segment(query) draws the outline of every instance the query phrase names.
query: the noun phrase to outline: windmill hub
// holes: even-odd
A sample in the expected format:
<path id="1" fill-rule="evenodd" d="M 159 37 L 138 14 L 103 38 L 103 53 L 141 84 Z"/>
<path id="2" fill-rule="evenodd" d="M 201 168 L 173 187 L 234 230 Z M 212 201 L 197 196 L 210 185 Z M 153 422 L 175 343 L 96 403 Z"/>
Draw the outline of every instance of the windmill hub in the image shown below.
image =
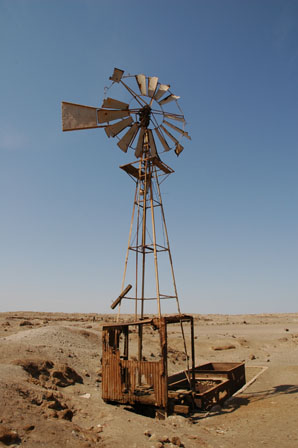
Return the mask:
<path id="1" fill-rule="evenodd" d="M 149 105 L 145 105 L 139 112 L 139 118 L 141 127 L 148 128 L 149 124 L 150 124 L 151 112 L 151 108 Z"/>

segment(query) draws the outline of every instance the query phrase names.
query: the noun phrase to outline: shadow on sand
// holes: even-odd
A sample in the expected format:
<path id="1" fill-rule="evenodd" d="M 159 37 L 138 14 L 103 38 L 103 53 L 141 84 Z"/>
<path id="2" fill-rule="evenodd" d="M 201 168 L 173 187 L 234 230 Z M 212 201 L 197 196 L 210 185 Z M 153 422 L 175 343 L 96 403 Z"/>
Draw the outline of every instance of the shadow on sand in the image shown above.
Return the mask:
<path id="1" fill-rule="evenodd" d="M 271 389 L 250 393 L 244 393 L 239 396 L 229 398 L 222 407 L 215 405 L 210 412 L 195 414 L 189 418 L 192 420 L 195 424 L 195 422 L 208 417 L 208 418 L 219 415 L 232 413 L 241 407 L 249 405 L 251 403 L 272 398 L 279 395 L 290 394 L 298 394 L 298 385 L 289 385 L 285 384 L 276 386 Z"/>

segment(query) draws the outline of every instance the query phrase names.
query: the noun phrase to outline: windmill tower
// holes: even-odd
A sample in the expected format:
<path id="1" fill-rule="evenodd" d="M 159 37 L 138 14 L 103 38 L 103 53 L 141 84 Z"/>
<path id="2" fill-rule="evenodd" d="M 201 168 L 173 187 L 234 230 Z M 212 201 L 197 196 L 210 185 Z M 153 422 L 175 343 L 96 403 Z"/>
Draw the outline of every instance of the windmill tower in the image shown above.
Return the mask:
<path id="1" fill-rule="evenodd" d="M 111 305 L 112 309 L 118 307 L 118 314 L 116 323 L 103 326 L 103 350 L 102 395 L 106 401 L 154 406 L 163 415 L 174 409 L 178 399 L 170 397 L 167 358 L 167 324 L 178 324 L 181 329 L 185 355 L 186 367 L 179 381 L 186 381 L 188 391 L 182 402 L 189 400 L 192 407 L 195 401 L 190 393 L 195 391 L 195 365 L 193 317 L 181 313 L 164 211 L 160 185 L 174 171 L 160 159 L 160 154 L 173 150 L 178 157 L 184 149 L 180 142 L 181 138 L 191 139 L 185 129 L 185 119 L 178 102 L 179 97 L 171 93 L 169 85 L 160 83 L 157 77 L 150 77 L 140 74 L 135 76 L 125 75 L 123 70 L 115 68 L 101 108 L 81 105 L 66 102 L 62 102 L 62 115 L 63 131 L 69 131 L 103 127 L 108 137 L 116 138 L 118 147 L 125 153 L 133 149 L 136 160 L 120 167 L 135 181 L 135 188 L 131 221 L 120 295 Z M 160 359 L 148 361 L 143 357 L 143 336 L 146 325 L 159 332 L 160 340 Z M 171 291 L 162 290 L 159 268 L 159 257 L 163 254 L 167 255 L 172 285 Z M 134 301 L 134 322 L 124 322 L 118 318 L 123 300 Z M 130 359 L 130 335 L 134 331 L 138 338 L 138 359 Z M 165 299 L 175 301 L 177 312 L 173 315 L 164 315 L 162 303 Z M 148 301 L 156 301 L 156 317 L 145 318 L 145 306 Z M 190 323 L 190 356 L 188 353 L 183 323 Z M 118 99 L 107 97 L 108 90 L 116 87 L 120 88 Z M 127 270 L 129 262 L 134 264 L 133 275 L 127 285 Z M 157 229 L 157 213 L 159 217 L 159 233 Z M 128 96 L 128 100 L 123 100 L 123 92 Z M 148 265 L 153 262 L 153 269 L 148 270 Z"/>

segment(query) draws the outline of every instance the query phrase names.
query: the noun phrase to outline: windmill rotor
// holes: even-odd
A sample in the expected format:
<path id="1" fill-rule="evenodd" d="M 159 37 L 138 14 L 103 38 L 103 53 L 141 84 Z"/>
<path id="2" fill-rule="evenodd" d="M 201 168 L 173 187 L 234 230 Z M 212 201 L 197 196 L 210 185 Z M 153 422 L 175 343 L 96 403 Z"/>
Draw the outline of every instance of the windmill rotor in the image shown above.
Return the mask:
<path id="1" fill-rule="evenodd" d="M 115 68 L 113 74 L 110 78 L 112 84 L 107 90 L 118 84 L 124 88 L 129 97 L 129 101 L 125 102 L 111 97 L 106 97 L 100 108 L 66 102 L 62 102 L 62 115 L 63 131 L 67 131 L 97 128 L 104 128 L 108 137 L 116 137 L 118 141 L 117 145 L 123 152 L 127 152 L 129 148 L 133 149 L 137 158 L 141 158 L 144 152 L 150 156 L 156 156 L 160 153 L 174 150 L 177 156 L 184 150 L 180 142 L 182 137 L 191 138 L 185 130 L 186 122 L 182 111 L 178 103 L 179 96 L 172 93 L 168 84 L 161 84 L 156 76 L 147 76 L 143 74 L 133 75 L 125 75 L 123 70 Z"/>

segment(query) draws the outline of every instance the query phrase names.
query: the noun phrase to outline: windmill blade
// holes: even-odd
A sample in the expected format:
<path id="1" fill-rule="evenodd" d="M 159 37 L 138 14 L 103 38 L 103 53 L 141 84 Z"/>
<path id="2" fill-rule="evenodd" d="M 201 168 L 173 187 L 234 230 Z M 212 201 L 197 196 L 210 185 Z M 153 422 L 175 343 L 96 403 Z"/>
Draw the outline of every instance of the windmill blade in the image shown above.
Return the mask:
<path id="1" fill-rule="evenodd" d="M 155 143 L 152 131 L 151 129 L 148 129 L 148 134 L 150 150 L 152 156 L 156 156 L 157 154 L 156 146 Z"/>
<path id="2" fill-rule="evenodd" d="M 164 113 L 164 115 L 166 118 L 171 119 L 185 123 L 185 119 L 183 115 L 174 114 L 168 113 Z"/>
<path id="3" fill-rule="evenodd" d="M 135 155 L 137 158 L 142 156 L 144 144 L 144 140 L 145 128 L 141 128 L 139 136 L 138 141 L 135 152 Z"/>
<path id="4" fill-rule="evenodd" d="M 182 145 L 178 143 L 176 146 L 175 151 L 176 155 L 179 156 L 179 154 L 183 151 L 184 147 Z"/>
<path id="5" fill-rule="evenodd" d="M 154 93 L 155 93 L 158 81 L 158 77 L 149 77 L 148 80 L 148 96 L 152 98 L 153 96 L 154 98 Z"/>
<path id="6" fill-rule="evenodd" d="M 127 110 L 129 106 L 127 103 L 122 102 L 115 99 L 110 98 L 105 98 L 101 107 L 104 108 L 114 109 Z"/>
<path id="7" fill-rule="evenodd" d="M 121 131 L 127 127 L 132 124 L 133 120 L 132 117 L 129 117 L 114 124 L 106 126 L 105 129 L 105 131 L 108 137 L 114 137 L 120 133 Z"/>
<path id="8" fill-rule="evenodd" d="M 127 152 L 128 148 L 133 140 L 137 132 L 139 127 L 138 123 L 134 123 L 133 125 L 122 138 L 117 144 L 122 151 Z"/>
<path id="9" fill-rule="evenodd" d="M 62 131 L 68 131 L 94 128 L 98 127 L 97 118 L 97 108 L 65 102 L 62 102 Z"/>
<path id="10" fill-rule="evenodd" d="M 162 125 L 160 126 L 162 129 L 175 144 L 178 144 L 179 143 L 177 139 Z"/>
<path id="11" fill-rule="evenodd" d="M 191 138 L 188 133 L 184 131 L 184 130 L 177 127 L 171 123 L 166 121 L 165 119 L 162 123 L 170 127 L 184 136 L 190 140 L 191 140 Z"/>
<path id="12" fill-rule="evenodd" d="M 169 151 L 171 149 L 168 145 L 166 141 L 160 132 L 158 128 L 155 128 L 155 131 L 165 151 Z"/>
<path id="13" fill-rule="evenodd" d="M 116 68 L 114 68 L 114 70 L 113 74 L 109 79 L 115 82 L 119 83 L 121 80 L 124 73 L 124 71 L 120 69 Z"/>
<path id="14" fill-rule="evenodd" d="M 171 94 L 169 95 L 165 98 L 163 100 L 159 101 L 159 105 L 163 105 L 168 103 L 174 100 L 178 100 L 180 97 L 181 96 L 177 96 L 175 95 Z"/>
<path id="15" fill-rule="evenodd" d="M 117 119 L 124 118 L 130 115 L 130 112 L 125 110 L 126 111 L 120 110 L 110 110 L 98 109 L 97 115 L 99 124 L 100 123 L 103 123 L 113 121 Z"/>
<path id="16" fill-rule="evenodd" d="M 141 74 L 137 75 L 136 74 L 136 78 L 140 91 L 141 95 L 142 95 L 146 96 L 147 94 L 146 83 L 146 79 L 145 75 Z"/>
<path id="17" fill-rule="evenodd" d="M 170 87 L 170 85 L 161 84 L 159 87 L 158 91 L 155 93 L 154 98 L 157 101 L 161 98 Z"/>

